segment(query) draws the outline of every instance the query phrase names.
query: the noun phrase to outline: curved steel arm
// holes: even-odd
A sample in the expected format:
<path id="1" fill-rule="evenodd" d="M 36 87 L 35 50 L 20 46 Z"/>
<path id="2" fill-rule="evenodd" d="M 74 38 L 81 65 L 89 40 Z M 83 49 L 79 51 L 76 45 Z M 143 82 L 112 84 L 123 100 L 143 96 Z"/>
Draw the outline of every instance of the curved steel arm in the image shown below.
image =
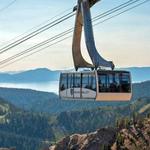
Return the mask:
<path id="1" fill-rule="evenodd" d="M 74 63 L 75 69 L 78 70 L 78 68 L 88 67 L 89 68 L 94 68 L 94 66 L 86 61 L 85 60 L 82 55 L 81 52 L 81 41 L 82 29 L 83 25 L 82 21 L 82 17 L 80 5 L 78 5 L 77 10 L 75 25 L 74 29 L 73 40 L 72 48 L 72 52 Z"/>
<path id="2" fill-rule="evenodd" d="M 113 69 L 114 67 L 114 66 L 113 62 L 105 60 L 105 59 L 101 57 L 96 48 L 94 38 L 92 25 L 90 9 L 95 3 L 99 1 L 100 0 L 80 0 L 78 1 L 76 19 L 75 24 L 73 40 L 72 48 L 74 64 L 76 70 L 81 67 L 96 68 L 96 69 L 99 67 L 109 67 Z M 80 47 L 82 28 L 84 25 L 84 31 L 85 35 L 86 45 L 89 55 L 92 61 L 93 65 L 86 62 L 82 56 Z"/>

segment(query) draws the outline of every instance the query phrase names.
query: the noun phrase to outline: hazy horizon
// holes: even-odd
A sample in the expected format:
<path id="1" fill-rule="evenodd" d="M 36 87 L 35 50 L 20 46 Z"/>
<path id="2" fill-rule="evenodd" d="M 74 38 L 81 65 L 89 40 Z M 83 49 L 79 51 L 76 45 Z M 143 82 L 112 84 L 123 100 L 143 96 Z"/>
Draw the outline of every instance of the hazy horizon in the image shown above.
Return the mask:
<path id="1" fill-rule="evenodd" d="M 25 70 L 14 72 L 2 72 L 10 74 L 12 78 L 8 78 L 7 80 L 7 74 L 6 74 L 6 79 L 1 80 L 0 83 L 0 87 L 12 88 L 27 89 L 37 90 L 39 91 L 52 92 L 56 94 L 58 94 L 59 84 L 59 76 L 58 76 L 59 71 L 61 72 L 62 70 L 56 70 L 58 71 L 56 74 L 57 76 L 58 77 L 52 80 L 53 81 L 46 80 L 42 80 L 42 76 L 41 74 L 41 79 L 36 80 L 32 80 L 33 76 L 38 76 L 38 75 L 42 70 L 42 74 L 47 73 L 44 75 L 51 77 L 51 72 L 47 72 L 46 68 L 35 68 L 31 70 Z M 132 75 L 133 83 L 137 83 L 146 81 L 150 80 L 149 76 L 145 75 L 150 73 L 150 67 L 134 67 L 132 68 L 126 68 L 126 69 L 131 71 Z M 13 76 L 15 74 L 16 74 L 28 71 L 32 71 L 32 73 L 30 74 L 30 79 L 28 73 L 24 74 L 23 75 L 21 79 L 19 75 L 19 79 L 20 80 L 16 80 L 17 78 L 17 76 L 16 75 L 14 79 Z M 37 71 L 35 70 L 40 69 Z M 57 71 L 55 70 L 53 70 L 53 71 Z M 5 79 L 5 76 L 3 76 L 4 77 Z M 45 69 L 45 73 L 44 71 Z M 32 74 L 32 77 L 31 75 Z"/>
<path id="2" fill-rule="evenodd" d="M 27 69 L 22 70 L 24 69 L 18 70 L 14 70 L 0 71 L 0 73 L 11 73 L 9 74 L 13 73 L 17 73 L 29 71 L 33 70 L 42 69 L 47 69 L 51 71 L 63 71 L 67 70 L 65 71 L 70 70 L 75 70 L 74 67 L 70 68 L 69 67 L 67 68 L 53 69 L 46 67 L 37 67 L 33 68 Z M 139 68 L 137 69 L 144 68 L 150 68 L 150 64 L 149 66 L 131 66 L 119 67 L 115 67 L 115 69 L 119 69 L 134 68 Z"/>

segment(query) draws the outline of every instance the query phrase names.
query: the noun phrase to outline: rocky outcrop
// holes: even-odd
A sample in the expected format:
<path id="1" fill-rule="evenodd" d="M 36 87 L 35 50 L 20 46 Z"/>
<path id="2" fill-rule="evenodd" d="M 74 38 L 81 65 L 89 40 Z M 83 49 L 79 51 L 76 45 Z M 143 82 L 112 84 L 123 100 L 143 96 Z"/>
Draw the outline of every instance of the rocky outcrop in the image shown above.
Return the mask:
<path id="1" fill-rule="evenodd" d="M 95 132 L 94 132 L 87 134 L 76 134 L 64 138 L 55 145 L 50 147 L 49 150 L 138 150 L 136 149 L 145 150 L 150 150 L 150 118 L 145 118 L 147 119 L 140 119 L 135 122 L 131 124 L 125 128 L 118 130 L 111 128 L 106 128 L 100 129 Z"/>
<path id="2" fill-rule="evenodd" d="M 83 135 L 77 134 L 75 134 L 71 136 L 66 137 L 55 145 L 55 146 L 50 147 L 50 150 L 93 150 L 106 149 L 110 149 L 112 145 L 115 141 L 116 137 L 116 130 L 111 128 L 106 128 L 108 129 L 103 128 L 103 129 L 98 130 L 95 132 L 87 134 L 81 134 Z"/>
<path id="3" fill-rule="evenodd" d="M 112 149 L 115 150 L 119 149 L 124 150 L 137 150 L 137 148 L 141 150 L 150 150 L 150 117 L 148 120 L 148 118 L 146 119 L 138 120 L 135 124 L 130 126 L 129 128 L 123 129 L 118 133 L 117 138 L 115 144 L 114 144 Z"/>

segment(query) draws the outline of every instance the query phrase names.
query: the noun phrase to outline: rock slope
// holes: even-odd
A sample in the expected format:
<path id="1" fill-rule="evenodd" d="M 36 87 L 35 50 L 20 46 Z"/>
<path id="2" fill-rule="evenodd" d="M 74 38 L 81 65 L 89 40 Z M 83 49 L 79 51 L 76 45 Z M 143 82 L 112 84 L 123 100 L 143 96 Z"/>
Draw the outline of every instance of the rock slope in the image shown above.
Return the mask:
<path id="1" fill-rule="evenodd" d="M 50 150 L 96 150 L 105 148 L 110 149 L 111 145 L 115 142 L 116 136 L 116 130 L 111 128 L 106 128 L 108 129 L 103 128 L 101 129 L 100 129 L 95 132 L 87 134 L 81 134 L 83 135 L 77 134 L 75 134 L 71 136 L 66 137 L 59 142 L 54 146 L 50 147 Z"/>
<path id="2" fill-rule="evenodd" d="M 50 147 L 49 150 L 138 150 L 136 149 L 145 150 L 149 150 L 150 148 L 150 118 L 144 118 L 146 119 L 142 119 L 138 120 L 135 122 L 131 124 L 125 128 L 121 129 L 105 128 L 100 129 L 95 132 L 94 132 L 87 134 L 75 134 L 64 138 L 55 145 Z"/>
<path id="3" fill-rule="evenodd" d="M 150 150 L 150 118 L 145 118 L 147 119 L 138 120 L 133 126 L 133 124 L 127 128 L 120 130 L 117 136 L 116 142 L 115 143 L 112 148 L 112 150 L 118 150 L 116 149 L 127 150 Z"/>

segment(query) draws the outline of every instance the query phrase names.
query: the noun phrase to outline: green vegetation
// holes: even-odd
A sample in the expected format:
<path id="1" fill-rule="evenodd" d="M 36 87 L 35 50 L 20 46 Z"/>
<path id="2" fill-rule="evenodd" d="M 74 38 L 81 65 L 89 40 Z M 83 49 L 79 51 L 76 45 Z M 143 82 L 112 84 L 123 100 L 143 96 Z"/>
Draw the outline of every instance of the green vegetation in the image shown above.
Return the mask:
<path id="1" fill-rule="evenodd" d="M 78 111 L 63 112 L 59 114 L 50 116 L 45 114 L 39 113 L 34 113 L 21 110 L 8 103 L 3 100 L 2 99 L 0 105 L 7 106 L 7 110 L 4 119 L 6 121 L 0 122 L 0 145 L 4 147 L 15 147 L 19 150 L 37 150 L 41 147 L 47 144 L 53 143 L 57 141 L 64 136 L 69 135 L 75 133 L 85 133 L 89 132 L 94 131 L 99 128 L 106 127 L 115 127 L 116 123 L 122 127 L 126 127 L 130 124 L 129 120 L 133 115 L 137 117 L 136 114 L 143 108 L 149 106 L 150 99 L 144 99 L 142 100 L 140 99 L 132 104 L 117 107 L 117 106 L 111 107 L 113 106 L 98 107 L 100 108 Z M 141 115 L 146 116 L 145 112 L 142 111 Z M 126 119 L 118 119 L 121 118 L 126 118 Z"/>
<path id="2" fill-rule="evenodd" d="M 5 147 L 16 147 L 17 149 L 18 150 L 36 150 L 41 146 L 43 145 L 44 141 L 48 140 L 50 141 L 54 139 L 55 138 L 53 134 L 52 128 L 49 124 L 49 120 L 50 120 L 47 116 L 42 114 L 36 113 L 27 112 L 17 108 L 9 103 L 0 98 L 0 106 L 2 109 L 1 108 L 0 123 L 0 146 Z"/>
<path id="3" fill-rule="evenodd" d="M 111 106 L 111 103 L 103 106 L 102 103 L 88 102 L 68 102 L 60 101 L 57 96 L 51 93 L 47 93 L 29 90 L 6 89 L 2 88 L 0 94 L 4 98 L 0 98 L 0 147 L 16 147 L 17 150 L 41 150 L 43 146 L 49 145 L 56 142 L 65 136 L 75 133 L 86 133 L 91 132 L 103 127 L 115 127 L 116 125 L 120 128 L 124 127 L 127 128 L 131 125 L 130 119 L 134 125 L 137 123 L 137 118 L 150 115 L 150 98 L 143 97 L 144 93 L 141 97 L 134 101 L 131 101 L 131 103 L 116 104 Z M 118 142 L 122 143 L 122 139 L 118 136 Z M 12 102 L 15 106 L 11 104 Z"/>

